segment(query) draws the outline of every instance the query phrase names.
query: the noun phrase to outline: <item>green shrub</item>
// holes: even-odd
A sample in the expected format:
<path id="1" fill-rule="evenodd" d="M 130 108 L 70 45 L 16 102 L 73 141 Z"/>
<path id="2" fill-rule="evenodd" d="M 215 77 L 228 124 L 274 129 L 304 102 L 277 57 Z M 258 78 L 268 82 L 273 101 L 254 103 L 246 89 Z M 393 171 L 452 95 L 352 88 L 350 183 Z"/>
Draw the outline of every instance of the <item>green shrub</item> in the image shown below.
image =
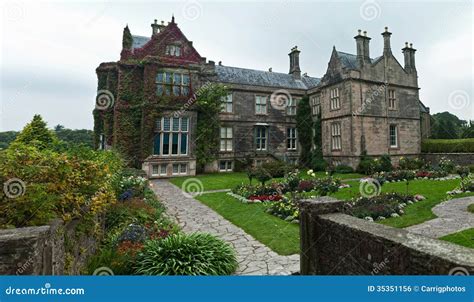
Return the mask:
<path id="1" fill-rule="evenodd" d="M 339 165 L 335 167 L 335 172 L 338 173 L 342 174 L 353 173 L 354 171 L 355 170 L 351 167 L 346 165 Z"/>
<path id="2" fill-rule="evenodd" d="M 401 215 L 404 213 L 400 204 L 407 204 L 409 200 L 412 202 L 415 200 L 413 196 L 392 192 L 394 193 L 386 193 L 370 197 L 361 197 L 352 200 L 344 205 L 345 212 L 353 216 L 361 218 L 370 217 L 374 219 L 374 220 L 380 217 L 389 218 L 393 214 Z"/>
<path id="3" fill-rule="evenodd" d="M 421 145 L 422 152 L 427 153 L 470 153 L 474 152 L 474 138 L 467 139 L 427 139 L 422 141 L 422 147 Z"/>
<path id="4" fill-rule="evenodd" d="M 425 162 L 421 159 L 420 158 L 416 158 L 400 157 L 399 162 L 399 166 L 401 169 L 410 170 L 418 170 L 424 167 L 425 166 Z"/>
<path id="5" fill-rule="evenodd" d="M 323 160 L 322 154 L 320 154 L 316 152 L 314 152 L 312 156 L 311 165 L 311 169 L 315 171 L 326 171 L 328 164 L 326 160 L 324 158 Z"/>
<path id="6" fill-rule="evenodd" d="M 379 163 L 379 167 L 378 172 L 389 172 L 393 169 L 390 156 L 388 154 L 384 154 L 380 159 Z"/>
<path id="7" fill-rule="evenodd" d="M 359 164 L 356 170 L 357 172 L 362 174 L 369 175 L 375 172 L 376 172 L 377 164 L 375 160 L 371 157 L 364 155 L 362 155 Z"/>
<path id="8" fill-rule="evenodd" d="M 470 164 L 472 165 L 468 165 L 468 167 L 471 173 L 474 173 L 474 164 Z"/>
<path id="9" fill-rule="evenodd" d="M 266 182 L 272 178 L 271 174 L 264 168 L 262 167 L 259 167 L 255 168 L 255 177 L 264 187 L 265 182 Z"/>
<path id="10" fill-rule="evenodd" d="M 453 172 L 455 168 L 455 165 L 453 161 L 445 157 L 442 157 L 439 162 L 439 167 L 441 170 L 446 172 L 449 173 Z"/>
<path id="11" fill-rule="evenodd" d="M 273 161 L 269 161 L 262 164 L 262 168 L 266 170 L 271 176 L 273 178 L 277 178 L 284 177 L 290 168 L 287 164 L 281 161 L 277 161 L 275 160 Z"/>
<path id="12" fill-rule="evenodd" d="M 234 249 L 227 243 L 212 235 L 204 233 L 182 234 L 173 235 L 161 240 L 151 240 L 146 242 L 142 251 L 138 254 L 137 259 L 136 273 L 146 275 L 228 275 L 234 273 L 238 266 Z"/>

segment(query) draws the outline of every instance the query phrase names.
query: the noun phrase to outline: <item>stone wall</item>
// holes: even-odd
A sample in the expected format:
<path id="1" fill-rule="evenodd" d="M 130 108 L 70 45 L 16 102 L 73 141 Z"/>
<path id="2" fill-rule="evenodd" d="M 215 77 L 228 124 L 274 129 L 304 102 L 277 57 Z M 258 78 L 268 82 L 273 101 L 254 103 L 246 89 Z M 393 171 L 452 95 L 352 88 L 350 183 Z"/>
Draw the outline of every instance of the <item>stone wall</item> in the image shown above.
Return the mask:
<path id="1" fill-rule="evenodd" d="M 341 213 L 343 202 L 332 200 L 304 200 L 301 205 L 300 218 L 301 253 L 301 274 L 306 275 L 434 275 L 447 275 L 454 269 L 467 270 L 470 274 L 474 274 L 474 255 L 471 249 L 445 242 L 410 233 L 406 230 L 394 228 L 360 219 Z"/>
<path id="2" fill-rule="evenodd" d="M 89 256 L 95 252 L 97 241 L 94 237 L 83 234 L 79 234 L 76 231 L 78 221 L 73 221 L 66 224 L 59 220 L 55 220 L 48 225 L 35 227 L 29 227 L 0 230 L 0 275 L 79 275 Z"/>
<path id="3" fill-rule="evenodd" d="M 437 164 L 443 156 L 451 160 L 456 164 L 459 165 L 473 165 L 474 163 L 474 153 L 425 153 L 421 154 L 421 156 L 425 161 L 430 162 L 433 164 Z"/>

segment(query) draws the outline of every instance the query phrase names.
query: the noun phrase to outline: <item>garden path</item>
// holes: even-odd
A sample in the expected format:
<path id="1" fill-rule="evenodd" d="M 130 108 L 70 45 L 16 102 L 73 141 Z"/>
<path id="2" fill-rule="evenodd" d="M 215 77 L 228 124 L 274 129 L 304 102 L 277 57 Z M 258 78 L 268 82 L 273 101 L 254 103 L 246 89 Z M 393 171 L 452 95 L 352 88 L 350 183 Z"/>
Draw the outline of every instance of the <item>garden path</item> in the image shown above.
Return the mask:
<path id="1" fill-rule="evenodd" d="M 474 196 L 453 199 L 440 203 L 432 209 L 433 213 L 438 217 L 436 218 L 414 226 L 407 227 L 406 230 L 432 238 L 438 238 L 474 227 L 474 214 L 467 211 L 467 207 L 471 204 L 474 204 Z"/>
<path id="2" fill-rule="evenodd" d="M 211 233 L 232 244 L 236 251 L 239 264 L 239 268 L 236 272 L 237 275 L 289 275 L 299 271 L 299 255 L 281 256 L 274 252 L 269 248 L 255 239 L 250 235 L 221 216 L 210 208 L 186 194 L 180 189 L 166 180 L 151 180 L 152 188 L 167 210 L 168 215 L 176 220 L 184 232 L 189 233 L 198 231 Z"/>

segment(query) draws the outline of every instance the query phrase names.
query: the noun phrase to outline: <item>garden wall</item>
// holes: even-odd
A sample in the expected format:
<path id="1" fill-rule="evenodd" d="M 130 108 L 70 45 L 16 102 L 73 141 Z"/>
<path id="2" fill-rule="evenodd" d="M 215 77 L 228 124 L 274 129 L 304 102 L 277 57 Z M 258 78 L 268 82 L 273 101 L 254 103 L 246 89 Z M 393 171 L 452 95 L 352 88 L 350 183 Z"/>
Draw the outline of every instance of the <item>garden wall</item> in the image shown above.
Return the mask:
<path id="1" fill-rule="evenodd" d="M 474 275 L 474 255 L 472 249 L 410 233 L 406 230 L 393 228 L 376 223 L 370 222 L 341 213 L 343 201 L 315 200 L 305 200 L 301 203 L 300 218 L 301 256 L 301 274 L 306 275 L 369 275 L 374 274 L 389 275 L 446 275 L 455 270 Z"/>
<path id="2" fill-rule="evenodd" d="M 92 236 L 77 232 L 77 220 L 65 224 L 59 220 L 55 220 L 48 225 L 35 227 L 29 227 L 0 230 L 0 275 L 79 275 L 81 269 L 90 255 L 95 252 L 97 240 Z"/>
<path id="3" fill-rule="evenodd" d="M 460 165 L 464 166 L 469 165 L 474 165 L 474 153 L 425 153 L 421 154 L 421 156 L 425 161 L 430 162 L 434 164 L 438 163 L 442 157 L 445 157 L 453 161 L 456 165 Z"/>

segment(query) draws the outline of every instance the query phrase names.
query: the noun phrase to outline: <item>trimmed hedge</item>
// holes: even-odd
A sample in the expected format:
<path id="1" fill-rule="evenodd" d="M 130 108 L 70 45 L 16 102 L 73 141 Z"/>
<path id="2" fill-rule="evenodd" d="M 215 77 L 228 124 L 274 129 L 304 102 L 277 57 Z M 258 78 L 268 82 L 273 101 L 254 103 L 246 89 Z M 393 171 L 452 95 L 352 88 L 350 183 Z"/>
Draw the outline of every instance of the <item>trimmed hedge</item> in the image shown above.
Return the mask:
<path id="1" fill-rule="evenodd" d="M 467 139 L 427 139 L 422 141 L 422 152 L 425 153 L 470 153 L 474 152 L 474 138 Z"/>

